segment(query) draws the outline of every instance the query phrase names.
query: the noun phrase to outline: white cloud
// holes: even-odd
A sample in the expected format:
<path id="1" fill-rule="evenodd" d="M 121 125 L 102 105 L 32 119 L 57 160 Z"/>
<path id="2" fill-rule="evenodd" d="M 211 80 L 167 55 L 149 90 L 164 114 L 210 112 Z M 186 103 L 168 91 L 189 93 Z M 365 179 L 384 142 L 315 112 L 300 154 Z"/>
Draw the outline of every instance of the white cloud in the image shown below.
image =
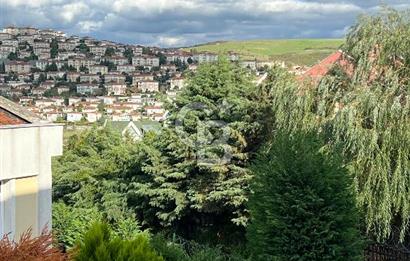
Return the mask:
<path id="1" fill-rule="evenodd" d="M 82 14 L 87 14 L 85 13 L 89 12 L 89 8 L 85 3 L 81 2 L 75 2 L 77 3 L 72 3 L 63 5 L 61 8 L 60 13 L 61 11 L 61 16 L 63 17 L 64 21 L 69 23 L 73 21 L 76 17 Z"/>
<path id="2" fill-rule="evenodd" d="M 163 36 L 159 36 L 156 45 L 165 46 L 181 46 L 185 44 L 186 43 L 186 39 L 183 37 L 177 37 Z"/>
<path id="3" fill-rule="evenodd" d="M 166 46 L 186 45 L 208 41 L 231 39 L 266 38 L 321 37 L 339 37 L 344 35 L 348 27 L 353 24 L 358 13 L 374 13 L 379 4 L 379 0 L 270 0 L 0 0 L 0 27 L 12 24 L 26 26 L 50 27 L 66 31 L 73 34 L 87 34 L 95 37 L 142 44 L 155 44 Z M 385 3 L 402 9 L 410 7 L 409 0 L 384 0 Z"/>
<path id="4" fill-rule="evenodd" d="M 82 21 L 78 23 L 78 27 L 79 27 L 81 33 L 89 33 L 93 31 L 99 30 L 103 25 L 104 24 L 100 21 Z"/>

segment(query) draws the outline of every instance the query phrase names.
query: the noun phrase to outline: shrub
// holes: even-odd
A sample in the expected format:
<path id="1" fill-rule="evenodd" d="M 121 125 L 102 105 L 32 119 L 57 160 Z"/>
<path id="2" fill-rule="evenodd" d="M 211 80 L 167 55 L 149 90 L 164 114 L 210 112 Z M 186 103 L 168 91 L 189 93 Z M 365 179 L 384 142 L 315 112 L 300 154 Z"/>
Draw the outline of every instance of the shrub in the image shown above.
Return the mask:
<path id="1" fill-rule="evenodd" d="M 112 236 L 112 232 L 109 226 L 103 223 L 94 223 L 89 230 L 84 236 L 84 240 L 78 247 L 77 252 L 73 255 L 75 256 L 74 260 L 81 261 L 109 261 L 113 260 L 120 261 L 127 260 L 150 261 L 163 261 L 164 259 L 155 252 L 150 245 L 149 241 L 145 235 L 141 234 L 130 240 L 125 240 Z"/>
<path id="2" fill-rule="evenodd" d="M 337 155 L 327 150 L 320 138 L 312 134 L 297 133 L 291 137 L 285 134 L 279 134 L 267 151 L 261 154 L 253 167 L 254 179 L 249 205 L 251 213 L 252 222 L 248 229 L 248 239 L 250 248 L 256 260 L 361 260 L 363 247 L 358 227 L 358 214 L 354 195 L 352 188 L 352 181 L 347 172 L 342 166 Z"/>
<path id="3" fill-rule="evenodd" d="M 32 238 L 32 232 L 33 231 L 29 230 L 22 234 L 18 242 L 14 242 L 9 239 L 7 235 L 2 238 L 0 242 L 0 261 L 11 261 L 9 260 L 18 261 L 38 260 L 53 261 L 58 261 L 67 260 L 67 256 L 64 254 L 57 248 L 53 246 L 53 239 L 50 233 L 45 230 L 41 233 L 41 235 L 35 238 Z"/>

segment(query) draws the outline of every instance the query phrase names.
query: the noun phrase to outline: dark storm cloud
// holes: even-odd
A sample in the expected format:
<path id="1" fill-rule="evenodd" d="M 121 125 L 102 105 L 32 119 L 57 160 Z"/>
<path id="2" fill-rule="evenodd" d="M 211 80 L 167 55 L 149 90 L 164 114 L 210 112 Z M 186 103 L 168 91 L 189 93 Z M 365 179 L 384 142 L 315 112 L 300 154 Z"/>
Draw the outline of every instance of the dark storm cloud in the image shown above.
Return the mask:
<path id="1" fill-rule="evenodd" d="M 172 46 L 187 45 L 209 41 L 233 39 L 323 37 L 342 37 L 351 24 L 352 25 L 359 14 L 376 12 L 381 2 L 377 0 L 355 1 L 317 0 L 172 0 L 43 0 L 0 0 L 0 27 L 12 24 L 54 28 L 66 31 L 70 34 L 89 35 L 102 39 L 108 39 L 122 42 Z M 410 8 L 409 0 L 390 0 L 383 3 L 401 9 Z"/>

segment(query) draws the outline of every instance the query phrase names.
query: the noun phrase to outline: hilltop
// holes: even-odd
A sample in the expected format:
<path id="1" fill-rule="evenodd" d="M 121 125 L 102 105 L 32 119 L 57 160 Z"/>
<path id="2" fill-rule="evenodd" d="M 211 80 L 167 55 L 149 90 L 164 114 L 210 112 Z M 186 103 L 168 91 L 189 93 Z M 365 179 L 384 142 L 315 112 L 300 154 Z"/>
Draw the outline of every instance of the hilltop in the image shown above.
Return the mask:
<path id="1" fill-rule="evenodd" d="M 322 59 L 340 47 L 343 41 L 342 39 L 288 39 L 284 40 L 260 40 L 238 41 L 221 41 L 184 48 L 184 50 L 206 51 L 225 54 L 230 51 L 239 53 L 242 59 L 253 59 L 274 61 L 275 60 L 281 60 L 291 64 L 307 65 L 310 66 Z"/>

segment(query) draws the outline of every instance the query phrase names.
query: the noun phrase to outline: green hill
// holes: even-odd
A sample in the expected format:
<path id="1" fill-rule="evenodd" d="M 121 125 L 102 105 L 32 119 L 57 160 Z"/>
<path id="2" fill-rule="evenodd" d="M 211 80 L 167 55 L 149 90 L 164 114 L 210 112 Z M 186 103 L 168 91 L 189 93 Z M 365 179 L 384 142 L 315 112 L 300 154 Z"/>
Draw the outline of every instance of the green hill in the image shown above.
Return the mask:
<path id="1" fill-rule="evenodd" d="M 287 62 L 288 64 L 311 65 L 322 59 L 339 48 L 344 41 L 341 39 L 292 39 L 288 40 L 261 40 L 239 41 L 231 41 L 210 43 L 186 48 L 184 50 L 208 51 L 223 54 L 231 51 L 239 53 L 242 59 L 253 59 L 274 61 L 279 60 Z"/>

